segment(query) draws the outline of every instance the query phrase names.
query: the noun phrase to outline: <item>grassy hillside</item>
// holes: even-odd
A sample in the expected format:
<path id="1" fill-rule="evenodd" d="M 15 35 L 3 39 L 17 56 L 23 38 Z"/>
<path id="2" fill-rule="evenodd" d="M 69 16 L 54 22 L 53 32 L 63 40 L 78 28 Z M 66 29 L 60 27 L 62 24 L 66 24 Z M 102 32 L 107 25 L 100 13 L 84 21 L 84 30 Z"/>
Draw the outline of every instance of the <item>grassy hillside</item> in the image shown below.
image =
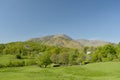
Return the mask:
<path id="1" fill-rule="evenodd" d="M 0 68 L 0 79 L 3 80 L 120 80 L 120 62 L 105 62 L 103 63 L 95 63 L 82 66 L 71 66 L 67 67 L 51 68 L 40 68 L 36 66 L 19 67 L 11 68 Z"/>

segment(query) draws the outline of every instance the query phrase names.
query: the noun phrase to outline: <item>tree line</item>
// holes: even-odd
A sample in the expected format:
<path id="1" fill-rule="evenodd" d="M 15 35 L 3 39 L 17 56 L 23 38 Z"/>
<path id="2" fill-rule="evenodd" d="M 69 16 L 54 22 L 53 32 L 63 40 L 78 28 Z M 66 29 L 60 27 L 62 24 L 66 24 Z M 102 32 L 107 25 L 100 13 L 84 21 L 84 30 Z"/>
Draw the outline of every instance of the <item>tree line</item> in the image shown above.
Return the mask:
<path id="1" fill-rule="evenodd" d="M 46 67 L 50 65 L 56 66 L 60 66 L 77 65 L 82 65 L 90 63 L 98 62 L 115 61 L 120 61 L 120 43 L 118 44 L 108 44 L 104 46 L 98 47 L 84 47 L 79 49 L 65 48 L 66 47 L 53 46 L 45 45 L 37 42 L 27 41 L 25 42 L 15 42 L 4 44 L 0 44 L 0 56 L 9 55 L 14 55 L 16 58 L 17 59 L 22 61 L 22 64 L 20 65 L 25 66 L 26 64 L 26 59 L 30 59 L 32 64 L 30 65 L 37 65 L 41 67 Z M 14 61 L 9 63 L 9 66 L 14 65 Z M 17 65 L 19 66 L 20 61 Z"/>

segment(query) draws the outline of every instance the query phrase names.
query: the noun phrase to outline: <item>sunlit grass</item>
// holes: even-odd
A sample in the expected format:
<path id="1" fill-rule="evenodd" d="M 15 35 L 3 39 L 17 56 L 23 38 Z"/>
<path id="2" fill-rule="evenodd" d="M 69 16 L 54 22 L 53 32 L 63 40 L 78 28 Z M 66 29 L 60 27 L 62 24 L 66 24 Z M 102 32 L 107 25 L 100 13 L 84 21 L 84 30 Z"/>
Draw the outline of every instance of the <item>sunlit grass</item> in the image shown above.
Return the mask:
<path id="1" fill-rule="evenodd" d="M 37 66 L 33 66 L 19 67 L 5 68 L 1 68 L 0 71 L 0 79 L 3 80 L 120 80 L 120 63 L 118 62 L 107 62 L 103 63 L 95 63 L 82 66 L 73 66 L 65 67 L 49 68 L 41 68 Z"/>

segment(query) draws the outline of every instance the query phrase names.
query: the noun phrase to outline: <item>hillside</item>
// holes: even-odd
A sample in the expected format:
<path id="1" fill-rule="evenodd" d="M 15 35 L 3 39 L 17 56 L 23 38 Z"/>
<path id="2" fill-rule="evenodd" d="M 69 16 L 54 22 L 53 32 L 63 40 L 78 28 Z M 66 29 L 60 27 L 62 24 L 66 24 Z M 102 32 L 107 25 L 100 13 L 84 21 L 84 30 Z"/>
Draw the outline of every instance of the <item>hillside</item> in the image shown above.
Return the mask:
<path id="1" fill-rule="evenodd" d="M 83 39 L 75 40 L 68 36 L 64 34 L 59 34 L 57 35 L 51 35 L 38 38 L 33 38 L 29 40 L 31 41 L 38 42 L 42 42 L 40 43 L 49 45 L 58 46 L 59 46 L 71 48 L 80 48 L 85 46 L 89 46 L 90 47 L 91 46 L 96 47 L 105 45 L 110 43 L 111 42 L 107 42 L 98 40 L 89 40 Z"/>
<path id="2" fill-rule="evenodd" d="M 94 47 L 103 46 L 107 44 L 110 44 L 110 42 L 103 41 L 99 40 L 88 40 L 84 39 L 80 39 L 76 41 L 79 42 L 81 45 L 86 46 L 93 46 Z"/>
<path id="3" fill-rule="evenodd" d="M 30 39 L 30 41 L 38 42 L 42 42 L 40 43 L 50 45 L 56 46 L 59 46 L 71 48 L 80 48 L 83 46 L 81 44 L 77 44 L 79 43 L 68 36 L 64 34 L 57 34 L 59 35 L 55 35 L 45 36 L 43 37 Z"/>

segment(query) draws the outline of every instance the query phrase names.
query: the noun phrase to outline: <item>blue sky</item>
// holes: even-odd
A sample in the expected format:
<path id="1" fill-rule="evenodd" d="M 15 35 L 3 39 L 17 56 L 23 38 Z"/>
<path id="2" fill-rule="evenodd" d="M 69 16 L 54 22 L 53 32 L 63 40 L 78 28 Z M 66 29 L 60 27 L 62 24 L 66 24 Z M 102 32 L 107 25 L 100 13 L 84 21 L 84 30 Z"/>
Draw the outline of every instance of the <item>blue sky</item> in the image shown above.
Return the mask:
<path id="1" fill-rule="evenodd" d="M 71 37 L 75 39 L 98 39 L 107 41 L 116 42 L 116 43 L 120 41 L 120 0 L 0 0 L 0 43 L 3 43 L 17 41 L 23 41 L 27 40 L 31 38 L 55 34 L 66 34 Z"/>

